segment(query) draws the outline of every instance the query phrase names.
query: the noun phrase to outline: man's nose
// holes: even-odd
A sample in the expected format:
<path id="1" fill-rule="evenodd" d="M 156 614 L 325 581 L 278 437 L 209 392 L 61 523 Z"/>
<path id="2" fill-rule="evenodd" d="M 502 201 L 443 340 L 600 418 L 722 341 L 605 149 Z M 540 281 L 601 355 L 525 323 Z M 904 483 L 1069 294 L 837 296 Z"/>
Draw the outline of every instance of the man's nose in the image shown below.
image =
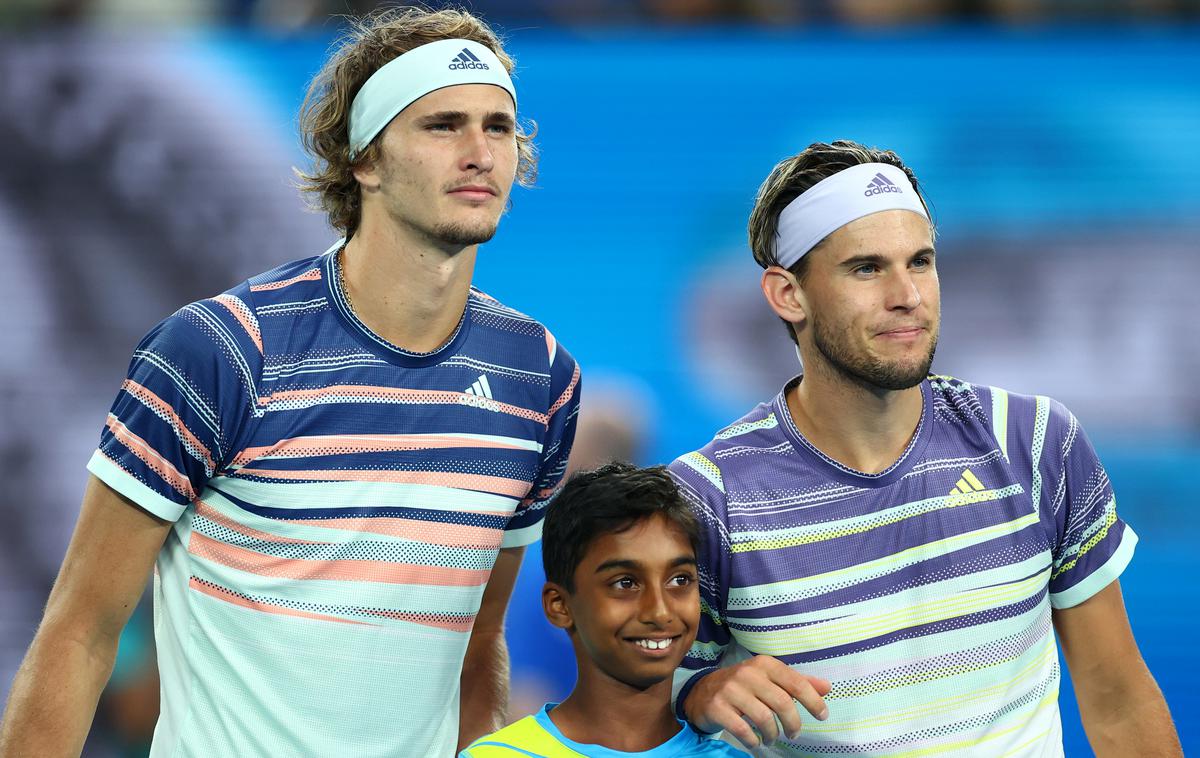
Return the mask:
<path id="1" fill-rule="evenodd" d="M 903 270 L 890 277 L 887 307 L 892 309 L 915 310 L 922 302 L 922 297 L 916 281 L 908 270 Z"/>
<path id="2" fill-rule="evenodd" d="M 464 170 L 491 171 L 494 166 L 494 158 L 488 136 L 482 128 L 478 129 L 471 128 L 467 130 L 461 168 Z"/>

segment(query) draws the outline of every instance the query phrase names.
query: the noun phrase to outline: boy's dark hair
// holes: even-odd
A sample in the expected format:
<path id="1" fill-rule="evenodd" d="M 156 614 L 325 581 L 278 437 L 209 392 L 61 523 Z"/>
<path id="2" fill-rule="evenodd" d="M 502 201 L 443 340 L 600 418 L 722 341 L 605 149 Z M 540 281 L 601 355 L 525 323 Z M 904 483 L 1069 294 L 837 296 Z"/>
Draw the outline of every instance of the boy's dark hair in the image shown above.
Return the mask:
<path id="1" fill-rule="evenodd" d="M 695 551 L 698 547 L 700 535 L 699 523 L 664 466 L 639 468 L 627 463 L 611 463 L 595 470 L 574 475 L 551 503 L 543 525 L 543 565 L 547 580 L 563 587 L 569 592 L 575 592 L 573 575 L 592 541 L 606 534 L 623 532 L 643 520 L 660 514 L 684 532 Z"/>

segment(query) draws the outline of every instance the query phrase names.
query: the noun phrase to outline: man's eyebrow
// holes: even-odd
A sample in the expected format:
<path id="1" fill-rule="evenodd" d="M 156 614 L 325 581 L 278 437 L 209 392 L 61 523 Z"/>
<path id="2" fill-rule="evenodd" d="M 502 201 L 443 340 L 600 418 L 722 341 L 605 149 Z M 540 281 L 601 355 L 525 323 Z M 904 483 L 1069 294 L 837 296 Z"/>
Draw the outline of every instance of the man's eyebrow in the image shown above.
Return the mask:
<path id="1" fill-rule="evenodd" d="M 439 123 L 448 123 L 461 124 L 470 120 L 470 114 L 463 111 L 446 110 L 424 115 L 416 119 L 416 123 L 422 126 Z M 515 120 L 512 114 L 504 111 L 490 111 L 483 116 L 483 122 L 488 123 L 499 123 L 509 125 L 515 124 Z"/>
<path id="2" fill-rule="evenodd" d="M 448 122 L 455 123 L 461 123 L 467 121 L 469 116 L 466 112 L 460 111 L 451 111 L 441 111 L 425 115 L 416 119 L 417 123 L 423 125 Z"/>
<path id="3" fill-rule="evenodd" d="M 858 254 L 845 259 L 839 262 L 839 267 L 852 268 L 866 264 L 882 265 L 885 261 L 884 255 L 876 254 Z"/>
<path id="4" fill-rule="evenodd" d="M 867 253 L 853 256 L 841 261 L 838 265 L 845 268 L 853 268 L 867 264 L 873 264 L 877 266 L 881 266 L 887 262 L 887 258 L 880 254 Z M 933 247 L 926 246 L 915 251 L 909 256 L 908 260 L 913 260 L 919 257 L 925 257 L 937 255 Z"/>

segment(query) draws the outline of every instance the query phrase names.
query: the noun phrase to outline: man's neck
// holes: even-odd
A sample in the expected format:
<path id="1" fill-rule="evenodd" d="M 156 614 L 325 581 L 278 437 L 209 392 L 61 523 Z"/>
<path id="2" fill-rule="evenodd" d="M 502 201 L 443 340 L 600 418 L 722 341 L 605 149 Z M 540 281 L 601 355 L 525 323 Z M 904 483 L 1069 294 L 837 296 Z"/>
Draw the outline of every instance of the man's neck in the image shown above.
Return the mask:
<path id="1" fill-rule="evenodd" d="M 341 263 L 346 291 L 356 316 L 370 329 L 385 340 L 410 352 L 423 353 L 434 351 L 448 341 L 459 324 L 467 302 L 478 246 L 450 252 L 412 234 L 405 234 L 391 225 L 371 224 L 366 219 L 345 247 Z"/>
<path id="2" fill-rule="evenodd" d="M 671 679 L 667 679 L 645 690 L 639 690 L 614 680 L 589 682 L 582 677 L 574 691 L 550 713 L 551 720 L 566 737 L 578 743 L 601 745 L 610 749 L 627 752 L 648 751 L 663 744 L 679 733 L 680 727 L 670 704 Z"/>
<path id="3" fill-rule="evenodd" d="M 806 439 L 827 456 L 852 469 L 870 474 L 882 472 L 894 464 L 910 443 L 919 423 L 923 408 L 923 397 L 920 385 L 903 390 L 881 390 L 862 386 L 836 373 L 832 367 L 822 366 L 807 371 L 801 382 L 789 389 L 786 395 L 787 406 L 796 426 Z"/>

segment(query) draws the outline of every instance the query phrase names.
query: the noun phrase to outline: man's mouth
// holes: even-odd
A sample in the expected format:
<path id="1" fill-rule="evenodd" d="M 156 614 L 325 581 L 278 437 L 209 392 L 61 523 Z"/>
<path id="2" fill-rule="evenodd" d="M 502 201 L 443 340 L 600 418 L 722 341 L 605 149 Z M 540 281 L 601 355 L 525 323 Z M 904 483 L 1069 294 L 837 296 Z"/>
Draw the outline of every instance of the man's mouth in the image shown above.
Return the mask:
<path id="1" fill-rule="evenodd" d="M 913 339 L 927 330 L 922 326 L 907 326 L 903 327 L 899 327 L 877 333 L 878 337 L 897 339 Z"/>
<path id="2" fill-rule="evenodd" d="M 451 189 L 449 194 L 455 194 L 459 196 L 474 199 L 485 199 L 499 195 L 497 190 L 487 185 L 474 184 L 468 184 Z"/>

